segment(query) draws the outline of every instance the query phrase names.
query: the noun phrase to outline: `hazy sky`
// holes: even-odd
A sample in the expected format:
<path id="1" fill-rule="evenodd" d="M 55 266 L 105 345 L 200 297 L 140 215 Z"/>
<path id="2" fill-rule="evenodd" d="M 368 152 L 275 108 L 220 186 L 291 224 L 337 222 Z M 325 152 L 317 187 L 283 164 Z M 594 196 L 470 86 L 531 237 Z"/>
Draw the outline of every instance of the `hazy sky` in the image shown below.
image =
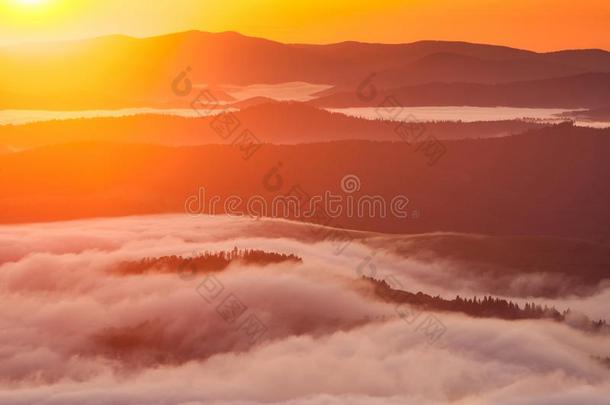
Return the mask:
<path id="1" fill-rule="evenodd" d="M 373 42 L 410 42 L 423 39 L 460 40 L 472 42 L 500 44 L 537 50 L 549 50 L 571 48 L 599 48 L 610 49 L 610 0 L 402 0 L 303 0 L 14 0 L 0 0 L 0 43 L 80 38 L 110 34 L 125 34 L 135 36 L 146 36 L 193 29 L 216 32 L 229 30 L 286 42 L 326 43 L 353 40 Z"/>

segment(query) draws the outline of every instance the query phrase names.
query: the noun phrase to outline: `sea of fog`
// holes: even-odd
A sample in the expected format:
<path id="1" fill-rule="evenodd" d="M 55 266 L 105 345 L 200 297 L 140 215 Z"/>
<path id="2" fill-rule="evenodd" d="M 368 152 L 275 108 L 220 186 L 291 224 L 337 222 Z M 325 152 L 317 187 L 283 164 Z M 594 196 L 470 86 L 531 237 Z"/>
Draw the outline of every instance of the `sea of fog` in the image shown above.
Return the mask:
<path id="1" fill-rule="evenodd" d="M 436 404 L 471 405 L 607 404 L 610 397 L 610 370 L 596 358 L 610 356 L 609 337 L 548 320 L 509 320 L 470 317 L 459 313 L 427 311 L 399 318 L 395 305 L 376 298 L 360 276 L 374 270 L 376 277 L 391 279 L 411 291 L 422 291 L 447 297 L 485 295 L 483 284 L 476 282 L 465 291 L 454 271 L 455 264 L 440 256 L 423 261 L 396 253 L 397 236 L 387 236 L 373 245 L 371 238 L 355 240 L 339 252 L 336 241 L 321 234 L 322 227 L 280 220 L 178 215 L 96 219 L 0 227 L 0 370 L 0 404 L 27 405 L 125 404 L 304 405 L 375 405 Z M 170 255 L 194 256 L 203 252 L 225 251 L 234 248 L 297 254 L 303 261 L 262 266 L 240 262 L 213 274 L 153 273 L 125 277 L 111 270 L 123 262 Z M 607 314 L 610 288 L 602 286 L 588 298 L 561 297 L 551 304 L 559 308 L 579 306 Z M 427 320 L 433 320 L 443 333 L 432 335 Z"/>
<path id="2" fill-rule="evenodd" d="M 546 122 L 560 122 L 566 120 L 559 115 L 575 110 L 539 108 L 490 107 L 449 106 L 440 107 L 431 106 L 427 107 L 403 107 L 395 117 L 376 107 L 346 108 L 330 109 L 327 110 L 340 113 L 350 116 L 372 119 L 414 120 L 423 122 L 438 121 L 460 121 L 464 122 L 510 120 L 522 119 Z M 36 122 L 55 120 L 103 117 L 120 117 L 147 114 L 154 114 L 187 117 L 197 117 L 215 114 L 222 110 L 216 109 L 204 110 L 200 109 L 196 111 L 190 108 L 161 109 L 157 108 L 126 108 L 128 109 L 59 111 L 51 110 L 0 110 L 0 125 L 21 125 Z M 577 120 L 574 125 L 601 128 L 610 128 L 610 122 Z"/>
<path id="3" fill-rule="evenodd" d="M 199 109 L 196 111 L 190 108 L 184 109 L 133 108 L 127 108 L 125 109 L 101 110 L 79 110 L 69 111 L 47 110 L 0 110 L 0 125 L 22 125 L 37 122 L 86 118 L 120 117 L 150 114 L 168 115 L 186 117 L 198 117 L 216 114 L 220 110 L 207 110 Z"/>
<path id="4" fill-rule="evenodd" d="M 390 111 L 375 107 L 339 108 L 328 109 L 329 111 L 341 113 L 346 115 L 368 119 L 389 119 L 399 121 L 420 121 L 424 122 L 437 121 L 460 121 L 465 122 L 511 120 L 537 120 L 550 123 L 563 121 L 567 120 L 561 114 L 580 110 L 572 110 L 552 108 L 493 107 L 455 106 L 426 106 L 424 107 L 401 107 L 399 111 Z M 601 128 L 610 128 L 610 122 L 605 122 L 577 120 L 574 125 Z"/>

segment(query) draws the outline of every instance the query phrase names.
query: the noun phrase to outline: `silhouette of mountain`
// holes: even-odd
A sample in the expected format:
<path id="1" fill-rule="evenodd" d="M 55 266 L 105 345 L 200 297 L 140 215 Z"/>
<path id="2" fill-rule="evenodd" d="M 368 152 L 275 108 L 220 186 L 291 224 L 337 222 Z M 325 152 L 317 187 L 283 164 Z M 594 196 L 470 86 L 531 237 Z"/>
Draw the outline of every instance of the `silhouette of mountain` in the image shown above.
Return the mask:
<path id="1" fill-rule="evenodd" d="M 610 104 L 610 73 L 589 73 L 573 76 L 540 80 L 496 84 L 466 83 L 443 83 L 439 82 L 378 91 L 377 99 L 381 102 L 385 97 L 394 96 L 402 106 L 500 106 L 566 108 L 570 109 L 603 107 Z M 370 107 L 377 106 L 360 97 L 356 88 L 346 91 L 338 92 L 317 98 L 309 103 L 318 106 L 330 108 L 365 106 Z"/>
<path id="2" fill-rule="evenodd" d="M 527 303 L 522 307 L 518 304 L 508 300 L 485 296 L 481 300 L 476 297 L 467 299 L 458 296 L 452 300 L 447 300 L 438 296 L 434 297 L 421 292 L 415 293 L 394 289 L 385 281 L 367 277 L 362 278 L 372 284 L 376 295 L 386 301 L 398 303 L 397 312 L 400 316 L 402 312 L 400 305 L 404 304 L 416 306 L 418 311 L 426 310 L 439 311 L 460 312 L 475 317 L 489 317 L 509 320 L 528 319 L 548 319 L 560 322 L 565 322 L 571 311 L 568 309 L 560 312 L 553 307 L 542 306 L 534 303 Z M 585 317 L 585 330 L 606 333 L 610 332 L 610 327 L 605 320 L 594 321 Z M 403 316 L 414 316 L 410 310 Z"/>
<path id="3" fill-rule="evenodd" d="M 388 235 L 368 237 L 366 243 L 376 248 L 391 249 L 394 254 L 423 263 L 433 263 L 440 258 L 446 263 L 452 263 L 444 267 L 458 280 L 476 280 L 478 286 L 484 286 L 487 293 L 504 296 L 527 297 L 543 297 L 552 298 L 570 296 L 587 296 L 598 291 L 599 283 L 610 278 L 607 270 L 610 265 L 610 243 L 600 235 L 590 235 L 587 241 L 579 239 L 533 236 L 490 236 L 449 233 L 435 233 L 433 234 L 400 236 Z M 525 276 L 538 281 L 525 283 L 513 281 Z"/>
<path id="4" fill-rule="evenodd" d="M 43 109 L 87 109 L 168 106 L 185 106 L 192 101 L 171 92 L 171 82 L 187 68 L 192 82 L 197 85 L 276 83 L 297 81 L 335 85 L 345 89 L 353 88 L 372 72 L 378 72 L 383 87 L 390 88 L 433 82 L 461 82 L 492 83 L 550 78 L 593 72 L 610 72 L 610 53 L 601 50 L 570 51 L 551 53 L 538 53 L 504 47 L 457 42 L 425 41 L 408 44 L 373 44 L 353 42 L 325 45 L 286 44 L 229 32 L 215 34 L 196 31 L 139 39 L 122 36 L 113 36 L 70 42 L 20 45 L 0 48 L 0 64 L 4 67 L 0 77 L 0 86 L 3 90 L 0 108 Z M 43 88 L 45 97 L 39 97 Z"/>
<path id="5" fill-rule="evenodd" d="M 52 121 L 13 126 L 13 125 L 0 126 L 0 150 L 22 149 L 52 144 L 91 141 L 158 144 L 171 146 L 231 143 L 233 138 L 224 139 L 211 127 L 216 118 L 186 118 L 163 115 L 140 115 L 117 118 L 101 118 Z M 275 102 L 255 105 L 233 114 L 244 129 L 248 128 L 263 142 L 270 143 L 291 144 L 309 142 L 321 142 L 352 139 L 395 141 L 400 139 L 396 132 L 397 123 L 361 119 L 319 109 L 307 104 L 292 102 Z M 425 123 L 426 130 L 441 139 L 480 138 L 504 136 L 542 127 L 539 123 L 519 121 L 470 122 L 443 122 Z"/>
<path id="6" fill-rule="evenodd" d="M 406 65 L 377 73 L 374 82 L 383 88 L 395 87 L 398 82 L 404 85 L 415 85 L 425 83 L 438 82 L 453 83 L 458 82 L 491 84 L 569 76 L 581 73 L 589 69 L 535 58 L 485 59 L 478 57 L 455 53 L 440 52 L 427 55 Z"/>
<path id="7" fill-rule="evenodd" d="M 242 109 L 263 104 L 275 103 L 275 100 L 267 97 L 258 96 L 235 102 L 229 106 L 233 108 Z"/>
<path id="8" fill-rule="evenodd" d="M 204 252 L 191 257 L 167 256 L 151 258 L 145 258 L 138 261 L 128 261 L 121 263 L 118 267 L 111 270 L 111 272 L 123 275 L 139 275 L 149 273 L 177 273 L 183 276 L 196 275 L 201 273 L 221 271 L 228 267 L 232 262 L 238 261 L 249 264 L 265 265 L 286 262 L 302 262 L 301 258 L 292 254 L 283 254 L 250 249 L 240 250 L 235 247 L 233 250 L 226 252 Z"/>
<path id="9" fill-rule="evenodd" d="M 596 49 L 582 49 L 578 50 L 565 50 L 545 53 L 546 58 L 552 61 L 584 69 L 591 69 L 593 66 L 595 70 L 599 69 L 604 71 L 608 71 L 610 67 L 608 64 L 608 53 L 606 50 Z"/>
<path id="10" fill-rule="evenodd" d="M 445 231 L 499 235 L 551 235 L 589 239 L 608 236 L 610 193 L 606 180 L 610 175 L 610 131 L 560 125 L 509 137 L 475 140 L 443 141 L 444 155 L 434 164 L 421 143 L 349 141 L 284 146 L 265 144 L 248 159 L 239 145 L 216 145 L 181 147 L 103 143 L 85 143 L 49 146 L 18 153 L 0 155 L 1 178 L 0 220 L 5 223 L 82 217 L 170 212 L 184 212 L 186 199 L 196 194 L 199 187 L 205 187 L 207 195 L 225 198 L 234 194 L 245 200 L 257 194 L 268 200 L 290 192 L 297 185 L 311 196 L 323 195 L 325 191 L 342 194 L 340 182 L 348 174 L 359 176 L 361 185 L 360 195 L 378 195 L 388 201 L 401 194 L 409 199 L 409 217 L 399 220 L 391 215 L 348 216 L 345 211 L 331 222 L 333 226 L 398 233 L 418 233 Z M 222 203 L 215 212 L 223 212 Z"/>

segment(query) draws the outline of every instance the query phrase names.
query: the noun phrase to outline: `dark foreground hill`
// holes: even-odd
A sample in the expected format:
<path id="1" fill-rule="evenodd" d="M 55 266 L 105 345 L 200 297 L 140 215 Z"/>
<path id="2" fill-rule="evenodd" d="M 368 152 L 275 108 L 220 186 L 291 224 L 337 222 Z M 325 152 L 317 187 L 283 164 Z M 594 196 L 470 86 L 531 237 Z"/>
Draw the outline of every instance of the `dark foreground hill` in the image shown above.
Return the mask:
<path id="1" fill-rule="evenodd" d="M 23 222 L 85 217 L 185 211 L 185 203 L 190 203 L 190 211 L 210 212 L 209 205 L 197 204 L 199 187 L 205 187 L 206 199 L 216 196 L 225 202 L 233 194 L 243 199 L 240 209 L 245 212 L 248 199 L 257 195 L 270 204 L 274 197 L 299 192 L 310 196 L 323 195 L 326 191 L 347 197 L 340 184 L 346 175 L 357 176 L 361 188 L 350 195 L 357 199 L 377 195 L 386 202 L 386 216 L 377 208 L 359 215 L 348 215 L 346 209 L 328 224 L 335 226 L 398 233 L 419 233 L 437 231 L 470 232 L 497 235 L 548 235 L 591 238 L 608 236 L 610 193 L 608 182 L 610 175 L 610 131 L 589 129 L 562 125 L 510 137 L 478 140 L 442 141 L 443 155 L 435 161 L 417 144 L 402 142 L 379 142 L 351 141 L 282 146 L 264 145 L 246 161 L 239 145 L 218 145 L 179 147 L 94 143 L 60 145 L 0 156 L 0 221 L 5 222 Z M 389 204 L 399 194 L 408 198 L 407 218 L 399 218 L 389 214 Z M 216 204 L 214 213 L 225 213 L 224 205 Z M 270 214 L 257 209 L 254 214 Z"/>

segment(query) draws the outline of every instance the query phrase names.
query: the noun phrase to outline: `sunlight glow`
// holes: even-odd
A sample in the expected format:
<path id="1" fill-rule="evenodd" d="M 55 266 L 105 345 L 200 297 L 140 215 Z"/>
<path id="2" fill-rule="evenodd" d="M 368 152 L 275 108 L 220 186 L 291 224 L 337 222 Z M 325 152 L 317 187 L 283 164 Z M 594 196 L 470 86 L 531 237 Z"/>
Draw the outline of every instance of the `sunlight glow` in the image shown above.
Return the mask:
<path id="1" fill-rule="evenodd" d="M 39 5 L 44 3 L 48 0 L 15 0 L 15 2 L 21 5 L 26 5 L 30 6 L 35 5 Z"/>
<path id="2" fill-rule="evenodd" d="M 606 0 L 586 0 L 579 2 L 564 0 L 515 0 L 508 2 L 497 0 L 378 0 L 373 2 L 364 0 L 295 0 L 288 2 L 279 0 L 154 0 L 0 0 L 0 45 L 33 42 L 62 41 L 118 34 L 140 37 L 146 37 L 191 30 L 216 32 L 235 31 L 248 35 L 289 43 L 329 43 L 349 40 L 394 43 L 412 42 L 425 39 L 461 41 L 502 45 L 538 51 L 579 48 L 595 48 L 610 49 L 610 38 L 607 27 L 610 14 L 610 2 Z"/>

